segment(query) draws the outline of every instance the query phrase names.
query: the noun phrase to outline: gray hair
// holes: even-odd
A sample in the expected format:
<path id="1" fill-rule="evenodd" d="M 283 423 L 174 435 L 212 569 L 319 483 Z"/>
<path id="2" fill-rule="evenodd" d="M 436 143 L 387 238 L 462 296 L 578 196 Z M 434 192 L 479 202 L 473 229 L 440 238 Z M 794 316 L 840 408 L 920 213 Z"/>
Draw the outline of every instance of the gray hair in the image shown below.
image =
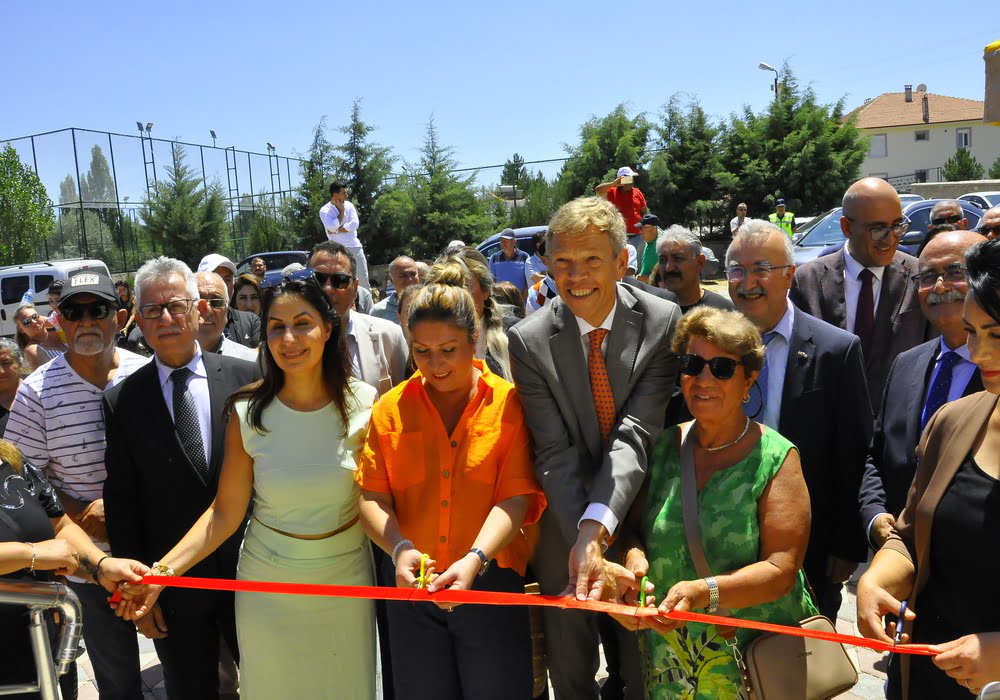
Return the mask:
<path id="1" fill-rule="evenodd" d="M 736 234 L 726 252 L 726 267 L 730 265 L 732 248 L 738 243 L 753 246 L 763 246 L 772 235 L 778 235 L 782 240 L 785 250 L 786 264 L 794 266 L 794 250 L 791 240 L 783 230 L 768 222 L 757 219 L 747 219 L 745 223 Z"/>
<path id="2" fill-rule="evenodd" d="M 408 256 L 404 255 L 401 255 L 394 258 L 388 267 L 388 272 L 391 276 L 397 269 L 398 265 L 407 262 L 416 262 Z"/>
<path id="3" fill-rule="evenodd" d="M 229 301 L 228 294 L 228 289 L 223 278 L 214 271 L 203 271 L 195 273 L 195 277 L 198 282 L 205 283 L 210 283 L 215 286 L 221 288 L 223 297 L 226 301 L 228 306 Z"/>
<path id="4" fill-rule="evenodd" d="M 22 351 L 15 341 L 9 338 L 3 337 L 0 340 L 0 351 L 9 351 L 21 368 L 25 367 L 25 359 Z"/>
<path id="5" fill-rule="evenodd" d="M 134 280 L 136 303 L 137 308 L 142 305 L 143 292 L 146 287 L 157 282 L 164 281 L 173 275 L 180 275 L 184 280 L 185 290 L 191 299 L 199 299 L 197 278 L 190 268 L 182 261 L 164 256 L 160 256 L 146 261 L 137 272 Z"/>
<path id="6" fill-rule="evenodd" d="M 656 250 L 658 255 L 662 255 L 664 247 L 669 244 L 680 244 L 686 246 L 694 256 L 701 255 L 703 251 L 700 240 L 691 230 L 680 225 L 674 224 L 664 231 L 661 231 L 656 242 Z"/>

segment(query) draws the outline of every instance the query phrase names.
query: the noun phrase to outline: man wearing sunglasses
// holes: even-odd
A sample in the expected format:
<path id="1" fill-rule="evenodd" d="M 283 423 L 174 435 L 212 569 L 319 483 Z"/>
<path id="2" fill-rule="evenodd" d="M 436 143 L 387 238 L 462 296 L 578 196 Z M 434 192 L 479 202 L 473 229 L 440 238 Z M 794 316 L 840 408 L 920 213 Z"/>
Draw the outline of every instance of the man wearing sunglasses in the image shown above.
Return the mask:
<path id="1" fill-rule="evenodd" d="M 745 413 L 792 441 L 800 451 L 803 473 L 810 495 L 812 518 L 809 542 L 803 566 L 821 612 L 834 620 L 840 607 L 842 583 L 866 556 L 867 548 L 861 533 L 857 496 L 873 425 L 859 340 L 853 335 L 809 315 L 791 305 L 787 297 L 795 272 L 792 244 L 784 230 L 762 221 L 749 221 L 734 238 L 725 258 L 730 295 L 736 307 L 756 325 L 765 342 L 765 364 L 744 405 Z"/>
<path id="2" fill-rule="evenodd" d="M 920 312 L 916 290 L 909 279 L 918 271 L 916 258 L 897 249 L 910 224 L 903 216 L 898 194 L 887 181 L 870 176 L 852 184 L 843 197 L 843 215 L 839 223 L 847 241 L 842 249 L 804 264 L 795 271 L 789 298 L 799 309 L 858 336 L 861 340 L 870 397 L 877 402 L 882 395 L 889 369 L 899 354 L 934 337 L 936 333 Z"/>
<path id="3" fill-rule="evenodd" d="M 230 306 L 227 311 L 227 320 L 224 331 L 225 336 L 232 341 L 250 348 L 257 348 L 261 339 L 261 322 L 258 315 L 250 312 L 241 311 Z M 226 287 L 229 299 L 233 299 L 234 279 L 236 272 L 236 265 L 222 254 L 212 253 L 203 257 L 198 267 L 198 272 L 206 271 L 215 273 L 222 278 Z"/>
<path id="4" fill-rule="evenodd" d="M 968 335 L 963 322 L 964 301 L 968 290 L 964 264 L 965 252 L 973 246 L 986 240 L 981 234 L 966 231 L 942 232 L 926 244 L 919 257 L 919 272 L 911 278 L 918 294 L 922 313 L 941 335 L 899 355 L 891 368 L 875 427 L 875 434 L 868 456 L 860 496 L 862 521 L 872 547 L 877 551 L 893 531 L 895 519 L 902 511 L 917 463 L 916 448 L 925 425 L 937 409 L 947 402 L 984 389 L 979 370 L 971 360 L 966 343 Z"/>
<path id="5" fill-rule="evenodd" d="M 66 335 L 68 350 L 27 377 L 15 396 L 4 437 L 14 443 L 30 462 L 43 470 L 56 490 L 67 515 L 90 535 L 103 551 L 110 552 L 106 530 L 103 487 L 106 476 L 105 457 L 106 438 L 101 403 L 104 393 L 147 363 L 148 359 L 116 347 L 117 334 L 127 319 L 127 313 L 120 309 L 112 280 L 100 270 L 80 269 L 69 272 L 62 289 L 57 309 L 60 326 Z M 143 698 L 135 626 L 116 617 L 106 603 L 107 594 L 102 587 L 70 576 L 70 585 L 81 600 L 85 616 L 84 637 L 101 697 L 136 700 Z"/>
<path id="6" fill-rule="evenodd" d="M 964 213 L 960 202 L 956 200 L 941 200 L 932 208 L 929 221 L 931 226 L 938 226 L 944 224 L 954 225 L 957 230 L 968 230 L 968 220 Z"/>
<path id="7" fill-rule="evenodd" d="M 226 285 L 222 277 L 213 272 L 198 272 L 196 275 L 200 299 L 206 303 L 206 310 L 200 315 L 198 339 L 203 351 L 256 362 L 258 355 L 257 351 L 226 338 L 224 332 L 227 323 L 230 304 Z"/>
<path id="8" fill-rule="evenodd" d="M 1000 237 L 1000 206 L 995 206 L 985 212 L 979 226 L 978 232 L 988 239 L 992 240 Z"/>

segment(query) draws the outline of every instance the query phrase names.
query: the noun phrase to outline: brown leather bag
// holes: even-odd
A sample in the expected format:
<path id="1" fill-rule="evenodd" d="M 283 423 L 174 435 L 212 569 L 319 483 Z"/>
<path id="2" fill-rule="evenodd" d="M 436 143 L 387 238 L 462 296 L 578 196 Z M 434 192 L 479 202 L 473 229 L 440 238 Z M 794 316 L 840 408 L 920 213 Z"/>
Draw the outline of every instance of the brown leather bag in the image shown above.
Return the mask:
<path id="1" fill-rule="evenodd" d="M 858 682 L 858 673 L 841 643 L 770 633 L 757 638 L 748 645 L 743 655 L 735 644 L 730 644 L 743 677 L 747 692 L 751 700 L 827 700 L 852 688 Z M 705 578 L 713 576 L 703 550 L 697 509 L 697 485 L 691 432 L 689 428 L 682 436 L 680 474 L 683 515 L 687 543 L 698 574 Z M 817 615 L 799 622 L 799 626 L 808 629 L 835 632 L 834 624 L 825 616 Z M 728 616 L 728 612 L 720 608 L 719 615 Z"/>

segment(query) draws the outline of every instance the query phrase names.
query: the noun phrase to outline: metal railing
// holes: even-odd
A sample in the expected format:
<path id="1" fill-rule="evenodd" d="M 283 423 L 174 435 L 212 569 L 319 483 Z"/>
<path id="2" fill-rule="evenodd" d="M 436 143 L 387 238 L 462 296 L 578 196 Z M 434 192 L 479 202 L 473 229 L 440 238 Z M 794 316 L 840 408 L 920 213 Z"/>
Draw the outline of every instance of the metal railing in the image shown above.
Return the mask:
<path id="1" fill-rule="evenodd" d="M 0 580 L 0 604 L 22 605 L 29 608 L 29 633 L 37 674 L 37 683 L 0 686 L 0 696 L 39 692 L 41 700 L 59 700 L 61 696 L 57 677 L 67 674 L 75 661 L 83 624 L 81 605 L 75 593 L 63 584 L 51 583 L 17 582 Z M 45 612 L 54 609 L 59 611 L 61 626 L 56 650 L 54 654 L 49 641 Z"/>

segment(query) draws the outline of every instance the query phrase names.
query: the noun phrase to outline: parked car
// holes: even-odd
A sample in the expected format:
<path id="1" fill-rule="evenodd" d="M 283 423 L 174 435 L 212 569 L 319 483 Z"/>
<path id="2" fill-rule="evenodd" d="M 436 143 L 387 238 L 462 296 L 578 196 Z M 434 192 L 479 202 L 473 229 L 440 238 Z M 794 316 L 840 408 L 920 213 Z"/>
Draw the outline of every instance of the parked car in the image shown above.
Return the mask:
<path id="1" fill-rule="evenodd" d="M 961 201 L 966 201 L 971 203 L 983 210 L 987 210 L 995 206 L 1000 205 L 1000 191 L 981 192 L 969 193 L 962 195 L 958 198 Z"/>
<path id="2" fill-rule="evenodd" d="M 273 278 L 279 277 L 283 268 L 292 263 L 299 263 L 306 267 L 309 256 L 308 251 L 274 251 L 251 254 L 237 264 L 237 274 L 239 275 L 251 272 L 251 262 L 254 258 L 261 257 L 265 263 L 265 282 L 269 282 Z"/>
<path id="3" fill-rule="evenodd" d="M 906 194 L 900 194 L 899 197 L 902 207 L 914 202 L 924 201 L 925 198 L 919 195 L 915 194 L 908 193 Z"/>
<path id="4" fill-rule="evenodd" d="M 533 226 L 513 229 L 515 234 L 518 248 L 524 251 L 530 256 L 536 252 L 536 248 L 534 240 L 534 236 L 538 233 L 547 231 L 547 226 Z M 477 250 L 484 255 L 487 259 L 493 254 L 501 250 L 499 232 L 488 238 L 477 246 Z"/>
<path id="5" fill-rule="evenodd" d="M 99 260 L 70 259 L 0 267 L 0 335 L 13 336 L 16 329 L 13 317 L 25 294 L 29 289 L 33 291 L 32 297 L 36 308 L 40 313 L 47 315 L 51 310 L 48 300 L 47 288 L 55 280 L 66 280 L 70 271 L 82 268 L 93 268 L 109 274 L 106 264 Z"/>
<path id="6" fill-rule="evenodd" d="M 837 207 L 822 214 L 806 224 L 793 238 L 793 256 L 795 265 L 799 266 L 821 255 L 824 251 L 832 246 L 842 245 L 845 239 L 840 224 L 842 209 Z"/>

